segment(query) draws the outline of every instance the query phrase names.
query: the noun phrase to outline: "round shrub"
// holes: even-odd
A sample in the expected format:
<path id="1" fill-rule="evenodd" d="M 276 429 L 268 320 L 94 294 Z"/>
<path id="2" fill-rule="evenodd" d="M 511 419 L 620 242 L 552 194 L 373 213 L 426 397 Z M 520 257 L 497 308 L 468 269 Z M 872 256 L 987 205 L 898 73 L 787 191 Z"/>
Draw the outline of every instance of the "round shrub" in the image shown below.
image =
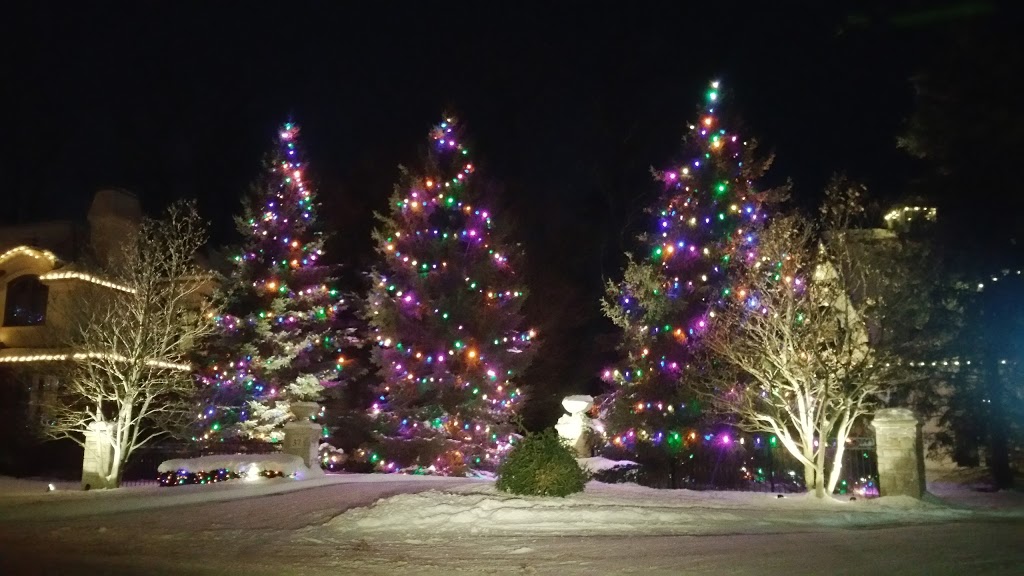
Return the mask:
<path id="1" fill-rule="evenodd" d="M 588 478 L 586 471 L 578 464 L 575 454 L 562 440 L 554 430 L 548 430 L 541 433 L 528 435 L 513 447 L 497 471 L 498 478 L 496 483 L 497 489 L 519 495 L 556 496 L 562 497 L 582 491 Z"/>

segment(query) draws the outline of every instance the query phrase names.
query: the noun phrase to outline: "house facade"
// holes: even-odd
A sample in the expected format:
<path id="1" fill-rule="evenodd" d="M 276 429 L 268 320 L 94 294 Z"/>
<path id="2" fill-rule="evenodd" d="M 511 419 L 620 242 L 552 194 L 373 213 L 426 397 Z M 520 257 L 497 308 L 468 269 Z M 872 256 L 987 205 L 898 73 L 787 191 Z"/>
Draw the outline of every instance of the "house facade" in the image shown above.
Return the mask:
<path id="1" fill-rule="evenodd" d="M 28 428 L 39 422 L 46 395 L 56 387 L 55 363 L 68 358 L 59 336 L 65 324 L 60 311 L 70 303 L 76 291 L 92 284 L 117 289 L 110 282 L 76 268 L 75 262 L 93 262 L 103 264 L 116 257 L 121 240 L 135 229 L 142 217 L 139 201 L 133 194 L 118 190 L 102 190 L 95 195 L 83 222 L 67 221 L 49 221 L 0 228 L 0 370 L 0 416 L 12 427 Z"/>

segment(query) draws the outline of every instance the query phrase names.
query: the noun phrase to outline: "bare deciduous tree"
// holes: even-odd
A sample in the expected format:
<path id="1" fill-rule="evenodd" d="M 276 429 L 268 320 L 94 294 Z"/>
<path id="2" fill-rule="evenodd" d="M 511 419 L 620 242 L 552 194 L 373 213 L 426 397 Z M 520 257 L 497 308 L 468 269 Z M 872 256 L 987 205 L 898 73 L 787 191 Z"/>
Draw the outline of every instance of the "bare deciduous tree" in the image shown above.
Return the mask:
<path id="1" fill-rule="evenodd" d="M 737 414 L 745 429 L 776 435 L 784 447 L 804 465 L 807 484 L 819 498 L 832 493 L 840 477 L 844 447 L 855 421 L 871 412 L 883 394 L 902 382 L 898 363 L 886 349 L 875 346 L 870 335 L 872 320 L 883 309 L 879 300 L 871 297 L 874 268 L 854 261 L 853 250 L 867 232 L 849 227 L 849 206 L 858 204 L 848 188 L 844 194 L 833 190 L 828 205 L 834 210 L 823 213 L 825 231 L 816 233 L 809 221 L 793 215 L 776 221 L 761 235 L 759 261 L 752 262 L 744 284 L 738 287 L 732 301 L 716 314 L 719 328 L 710 334 L 707 348 L 722 370 L 714 372 L 710 400 L 722 411 Z M 827 462 L 828 444 L 836 440 L 831 462 Z M 825 483 L 826 468 L 831 470 Z"/>
<path id="2" fill-rule="evenodd" d="M 205 226 L 191 203 L 174 204 L 163 219 L 142 221 L 137 231 L 125 239 L 121 251 L 102 272 L 102 285 L 95 282 L 73 292 L 66 307 L 66 342 L 70 350 L 66 373 L 60 391 L 48 407 L 50 424 L 46 433 L 56 438 L 70 438 L 83 445 L 86 432 L 93 423 L 106 423 L 110 428 L 112 457 L 105 484 L 108 488 L 119 485 L 124 465 L 135 450 L 160 436 L 179 430 L 195 415 L 195 387 L 186 361 L 192 348 L 212 330 L 212 310 L 205 295 L 209 276 L 195 261 L 196 254 L 206 240 Z"/>

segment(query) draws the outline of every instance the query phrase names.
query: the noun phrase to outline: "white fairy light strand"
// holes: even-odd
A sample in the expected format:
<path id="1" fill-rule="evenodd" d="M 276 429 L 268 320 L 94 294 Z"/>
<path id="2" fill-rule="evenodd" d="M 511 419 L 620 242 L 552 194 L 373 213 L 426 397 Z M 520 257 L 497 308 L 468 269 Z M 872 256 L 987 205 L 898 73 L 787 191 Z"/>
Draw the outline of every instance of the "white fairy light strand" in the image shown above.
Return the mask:
<path id="1" fill-rule="evenodd" d="M 40 281 L 54 281 L 75 279 L 132 294 L 136 292 L 133 288 L 103 279 L 93 275 L 81 272 L 73 271 L 54 271 L 39 276 Z"/>
<path id="2" fill-rule="evenodd" d="M 58 362 L 70 360 L 75 361 L 94 359 L 126 362 L 128 358 L 119 354 L 96 352 L 82 352 L 68 353 L 54 352 L 52 353 L 34 353 L 15 355 L 0 356 L 0 363 Z M 146 360 L 145 364 L 151 367 L 184 371 L 191 371 L 191 365 L 183 363 L 177 363 L 158 360 Z"/>
<path id="3" fill-rule="evenodd" d="M 48 260 L 51 264 L 56 262 L 57 258 L 53 253 L 47 250 L 36 249 L 29 246 L 21 245 L 8 250 L 0 255 L 0 264 L 11 258 L 22 255 L 30 257 L 39 260 Z"/>

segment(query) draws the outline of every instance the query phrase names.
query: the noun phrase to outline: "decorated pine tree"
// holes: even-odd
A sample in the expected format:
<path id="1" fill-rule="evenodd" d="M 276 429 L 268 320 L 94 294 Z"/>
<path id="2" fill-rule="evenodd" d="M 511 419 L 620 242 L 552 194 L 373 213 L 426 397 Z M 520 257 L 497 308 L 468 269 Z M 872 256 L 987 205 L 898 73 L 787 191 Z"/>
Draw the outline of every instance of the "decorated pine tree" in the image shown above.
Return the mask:
<path id="1" fill-rule="evenodd" d="M 744 288 L 736 284 L 740 268 L 755 259 L 758 231 L 764 218 L 763 203 L 776 195 L 755 185 L 770 165 L 770 159 L 757 159 L 755 143 L 730 129 L 716 112 L 722 94 L 716 81 L 709 88 L 697 120 L 684 139 L 684 153 L 678 165 L 654 174 L 663 190 L 650 210 L 650 228 L 638 237 L 645 253 L 629 259 L 622 281 L 608 283 L 603 311 L 621 331 L 620 349 L 626 359 L 622 365 L 603 374 L 615 386 L 605 405 L 606 428 L 611 446 L 643 458 L 667 461 L 673 477 L 679 464 L 705 440 L 706 431 L 699 430 L 701 411 L 695 387 L 708 367 L 701 359 L 701 339 L 720 305 L 729 298 L 744 298 Z"/>
<path id="2" fill-rule="evenodd" d="M 278 133 L 277 141 L 236 222 L 242 241 L 232 259 L 232 267 L 217 289 L 217 298 L 222 303 L 223 315 L 217 318 L 220 330 L 206 348 L 201 361 L 203 368 L 199 378 L 205 402 L 198 439 L 210 441 L 236 436 L 277 441 L 280 437 L 279 427 L 291 417 L 289 406 L 291 402 L 319 400 L 326 389 L 341 383 L 345 350 L 357 343 L 350 319 L 345 315 L 346 304 L 332 277 L 332 267 L 324 263 L 323 237 L 317 218 L 318 203 L 299 144 L 299 127 L 287 122 Z"/>
<path id="3" fill-rule="evenodd" d="M 394 471 L 411 467 L 441 474 L 463 475 L 468 469 L 493 469 L 512 440 L 515 428 L 511 420 L 522 405 L 524 394 L 520 378 L 532 358 L 534 332 L 525 328 L 520 310 L 527 294 L 516 266 L 521 257 L 518 246 L 508 243 L 494 212 L 484 203 L 494 195 L 477 174 L 457 121 L 448 118 L 431 131 L 425 162 L 415 169 L 403 169 L 386 214 L 377 214 L 380 224 L 373 235 L 380 258 L 364 308 L 376 346 L 372 354 L 381 379 L 371 410 L 379 440 L 367 457 L 381 470 Z"/>

